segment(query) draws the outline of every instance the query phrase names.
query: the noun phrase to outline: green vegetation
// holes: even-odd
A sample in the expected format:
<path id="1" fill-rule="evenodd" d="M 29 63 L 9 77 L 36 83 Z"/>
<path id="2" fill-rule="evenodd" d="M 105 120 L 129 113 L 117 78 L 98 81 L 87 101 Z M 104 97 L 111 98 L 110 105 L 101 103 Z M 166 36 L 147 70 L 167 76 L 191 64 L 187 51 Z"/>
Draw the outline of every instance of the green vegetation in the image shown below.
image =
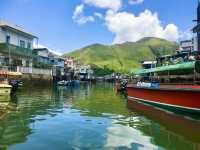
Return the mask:
<path id="1" fill-rule="evenodd" d="M 64 55 L 65 57 L 70 56 L 78 58 L 80 61 L 80 63 L 89 64 L 95 66 L 98 73 L 101 74 L 103 69 L 109 72 L 111 71 L 120 72 L 129 72 L 135 68 L 136 69 L 141 67 L 140 62 L 144 60 L 154 60 L 156 56 L 157 57 L 163 55 L 173 54 L 178 47 L 178 43 L 168 41 L 163 39 L 153 38 L 144 38 L 136 42 L 127 42 L 122 44 L 118 44 L 109 46 L 99 44 L 95 44 L 75 51 Z"/>

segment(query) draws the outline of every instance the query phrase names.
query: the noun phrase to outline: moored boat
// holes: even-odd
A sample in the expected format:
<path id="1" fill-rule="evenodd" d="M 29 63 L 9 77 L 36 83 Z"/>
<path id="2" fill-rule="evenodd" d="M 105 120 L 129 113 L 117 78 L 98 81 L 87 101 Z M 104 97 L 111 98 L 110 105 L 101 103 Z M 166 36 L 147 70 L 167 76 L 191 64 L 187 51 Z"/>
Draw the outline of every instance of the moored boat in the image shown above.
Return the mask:
<path id="1" fill-rule="evenodd" d="M 12 91 L 15 91 L 17 89 L 18 85 L 18 83 L 21 83 L 19 82 L 13 82 L 16 77 L 19 77 L 23 74 L 19 72 L 15 72 L 3 71 L 1 69 L 0 74 L 0 96 L 10 95 Z"/>
<path id="2" fill-rule="evenodd" d="M 196 131 L 200 131 L 200 124 L 199 119 L 200 119 L 199 115 L 193 115 L 180 112 L 174 112 L 166 111 L 162 109 L 155 107 L 153 107 L 149 105 L 145 105 L 141 103 L 139 103 L 135 101 L 130 101 L 128 102 L 128 106 L 131 110 L 132 109 L 140 115 L 144 115 L 146 117 L 150 119 L 154 122 L 158 123 L 162 126 L 172 134 L 172 136 L 179 136 L 186 137 L 191 140 L 195 141 L 196 143 L 200 143 L 200 140 L 199 135 Z M 152 134 L 151 129 L 149 133 L 152 135 Z M 187 117 L 184 116 L 187 115 Z M 156 132 L 158 131 L 157 129 Z"/>
<path id="3" fill-rule="evenodd" d="M 11 85 L 7 84 L 0 84 L 0 96 L 9 95 L 10 95 L 12 87 Z"/>
<path id="4" fill-rule="evenodd" d="M 127 86 L 128 100 L 129 101 L 134 101 L 141 102 L 169 109 L 186 111 L 192 113 L 200 113 L 200 86 L 196 85 L 197 77 L 199 76 L 200 70 L 200 62 L 198 61 L 193 61 L 189 62 L 185 62 L 174 65 L 170 65 L 140 70 L 136 73 L 143 81 L 139 82 L 136 84 L 130 84 Z M 183 83 L 172 83 L 170 82 L 171 76 L 175 76 L 176 74 L 176 78 L 180 76 L 182 76 L 182 74 L 186 74 L 190 77 L 192 76 L 193 81 L 190 81 L 190 84 L 186 83 L 183 82 L 185 81 L 180 81 Z M 158 80 L 156 81 L 156 79 L 161 79 L 162 77 L 163 75 L 165 80 L 166 79 L 168 80 L 167 84 L 166 82 L 162 83 L 162 82 Z M 159 83 L 156 84 L 154 83 L 155 81 Z M 192 71 L 194 73 L 191 75 Z M 189 75 L 186 73 L 190 73 Z"/>
<path id="5" fill-rule="evenodd" d="M 159 88 L 138 87 L 135 85 L 128 85 L 127 89 L 129 102 L 130 101 L 140 101 L 145 103 L 152 104 L 156 106 L 168 108 L 173 109 L 182 110 L 190 112 L 196 112 L 200 113 L 200 88 L 195 86 L 191 86 L 188 88 L 183 87 L 183 88 L 175 86 L 162 86 Z"/>

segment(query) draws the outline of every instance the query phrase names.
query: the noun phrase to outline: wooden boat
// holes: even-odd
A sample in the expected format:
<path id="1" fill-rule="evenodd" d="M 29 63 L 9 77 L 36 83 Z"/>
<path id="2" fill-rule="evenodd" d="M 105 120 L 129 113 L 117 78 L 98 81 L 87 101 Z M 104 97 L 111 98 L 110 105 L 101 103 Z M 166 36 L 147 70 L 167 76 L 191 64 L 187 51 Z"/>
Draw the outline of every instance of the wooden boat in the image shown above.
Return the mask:
<path id="1" fill-rule="evenodd" d="M 182 110 L 192 112 L 199 112 L 200 114 L 200 88 L 197 86 L 188 86 L 190 87 L 184 86 L 183 87 L 177 86 L 162 86 L 159 88 L 152 88 L 142 87 L 138 87 L 135 85 L 129 85 L 127 86 L 128 98 L 129 100 L 140 101 L 146 103 L 152 104 L 157 106 L 162 107 L 173 109 Z"/>
<path id="2" fill-rule="evenodd" d="M 135 101 L 129 101 L 128 104 L 128 108 L 132 109 L 140 115 L 143 115 L 148 118 L 157 123 L 158 123 L 162 126 L 167 130 L 168 130 L 168 135 L 169 133 L 172 140 L 176 138 L 173 137 L 181 136 L 181 138 L 185 137 L 186 138 L 197 143 L 200 143 L 200 140 L 199 135 L 197 131 L 200 131 L 200 120 L 199 122 L 200 116 L 198 115 L 188 115 L 188 113 L 186 118 L 185 115 L 185 114 L 181 112 L 180 113 L 176 112 L 172 113 L 173 112 L 163 110 L 156 107 L 153 107 L 149 105 L 145 105 L 141 103 L 139 103 Z M 146 129 L 142 130 L 148 135 L 148 134 L 153 135 L 158 135 L 157 138 L 161 138 L 159 133 L 152 134 L 152 129 L 149 133 Z M 160 143 L 162 147 L 163 145 L 164 147 L 163 143 Z M 165 142 L 169 142 L 171 141 L 167 141 Z"/>
<path id="3" fill-rule="evenodd" d="M 15 85 L 13 85 L 13 86 L 9 84 L 9 78 L 13 78 L 18 77 L 22 75 L 20 72 L 14 72 L 2 71 L 1 69 L 0 74 L 0 96 L 5 95 L 3 96 L 7 95 L 10 95 L 13 87 L 15 87 Z"/>
<path id="4" fill-rule="evenodd" d="M 12 86 L 8 84 L 0 84 L 0 96 L 5 95 L 10 95 L 11 93 Z"/>
<path id="5" fill-rule="evenodd" d="M 169 85 L 161 85 L 157 87 L 151 86 L 138 86 L 134 84 L 130 84 L 127 86 L 128 100 L 131 101 L 138 101 L 150 104 L 152 104 L 159 107 L 164 107 L 170 109 L 181 110 L 186 111 L 192 113 L 200 113 L 200 86 L 192 85 L 183 85 L 185 84 L 179 85 L 181 84 L 175 85 L 177 84 Z M 143 75 L 148 76 L 149 73 L 150 80 L 156 76 L 156 75 L 164 73 L 167 73 L 170 78 L 170 73 L 179 72 L 189 72 L 193 71 L 195 77 L 199 72 L 200 74 L 200 62 L 198 61 L 194 61 L 192 62 L 188 62 L 176 65 L 172 65 L 161 67 L 140 70 L 138 75 Z"/>

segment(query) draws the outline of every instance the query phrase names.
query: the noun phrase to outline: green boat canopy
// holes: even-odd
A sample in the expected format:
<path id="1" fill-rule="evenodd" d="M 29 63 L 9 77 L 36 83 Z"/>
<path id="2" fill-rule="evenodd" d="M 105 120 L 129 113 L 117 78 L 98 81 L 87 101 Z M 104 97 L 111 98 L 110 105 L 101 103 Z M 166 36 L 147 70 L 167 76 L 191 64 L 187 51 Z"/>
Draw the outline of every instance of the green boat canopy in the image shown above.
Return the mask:
<path id="1" fill-rule="evenodd" d="M 178 64 L 165 66 L 159 67 L 148 69 L 142 69 L 135 71 L 131 72 L 135 75 L 142 75 L 152 73 L 159 73 L 168 71 L 189 70 L 194 70 L 194 68 L 196 72 L 200 73 L 200 61 L 194 61 L 190 62 L 186 62 Z"/>

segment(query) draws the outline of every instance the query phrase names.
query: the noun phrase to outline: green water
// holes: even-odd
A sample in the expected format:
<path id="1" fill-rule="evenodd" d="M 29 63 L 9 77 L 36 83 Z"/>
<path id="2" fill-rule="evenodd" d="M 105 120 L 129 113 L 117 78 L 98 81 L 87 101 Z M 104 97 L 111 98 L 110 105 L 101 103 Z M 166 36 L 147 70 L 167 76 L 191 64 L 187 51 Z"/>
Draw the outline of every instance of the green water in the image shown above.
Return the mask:
<path id="1" fill-rule="evenodd" d="M 59 88 L 50 88 L 47 86 L 27 87 L 20 90 L 11 98 L 11 102 L 4 102 L 0 100 L 1 107 L 0 120 L 0 150 L 8 149 L 13 150 L 90 150 L 112 149 L 123 150 L 127 149 L 130 150 L 162 150 L 166 149 L 173 150 L 200 150 L 200 119 L 176 115 L 170 112 L 158 113 L 154 110 L 150 113 L 145 113 L 145 110 L 136 109 L 134 108 L 130 109 L 125 98 L 123 96 L 117 95 L 112 84 L 103 84 L 91 85 L 83 85 L 79 88 L 74 89 L 61 87 Z M 155 117 L 156 113 L 162 117 Z"/>

